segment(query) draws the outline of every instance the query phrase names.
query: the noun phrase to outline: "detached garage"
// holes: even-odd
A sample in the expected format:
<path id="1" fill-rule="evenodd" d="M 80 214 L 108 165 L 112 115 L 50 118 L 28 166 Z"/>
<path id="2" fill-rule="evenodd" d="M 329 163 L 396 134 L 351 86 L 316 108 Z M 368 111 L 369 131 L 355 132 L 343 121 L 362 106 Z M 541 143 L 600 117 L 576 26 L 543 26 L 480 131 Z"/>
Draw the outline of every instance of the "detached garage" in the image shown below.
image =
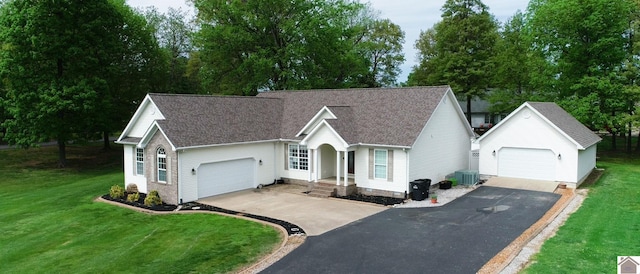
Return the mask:
<path id="1" fill-rule="evenodd" d="M 573 187 L 577 187 L 590 173 L 595 168 L 597 143 L 601 141 L 599 137 L 556 104 L 547 102 L 526 102 L 508 116 L 499 124 L 476 140 L 480 150 L 479 173 L 483 175 L 564 182 Z"/>

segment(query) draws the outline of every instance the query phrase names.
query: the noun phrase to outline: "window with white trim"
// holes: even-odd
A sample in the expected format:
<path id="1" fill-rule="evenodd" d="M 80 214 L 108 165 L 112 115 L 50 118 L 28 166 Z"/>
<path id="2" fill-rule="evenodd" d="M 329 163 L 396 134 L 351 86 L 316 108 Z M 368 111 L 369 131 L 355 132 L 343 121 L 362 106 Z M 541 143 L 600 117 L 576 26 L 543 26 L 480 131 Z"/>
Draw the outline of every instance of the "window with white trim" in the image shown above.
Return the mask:
<path id="1" fill-rule="evenodd" d="M 136 174 L 139 175 L 143 175 L 144 173 L 144 150 L 141 148 L 136 148 Z"/>
<path id="2" fill-rule="evenodd" d="M 308 151 L 307 147 L 303 145 L 293 144 L 289 144 L 289 156 L 288 154 L 289 160 L 289 169 L 298 170 L 308 170 L 309 168 Z"/>
<path id="3" fill-rule="evenodd" d="M 167 180 L 167 167 L 166 154 L 164 149 L 162 148 L 158 148 L 157 153 L 157 178 L 159 182 L 166 182 Z"/>
<path id="4" fill-rule="evenodd" d="M 376 149 L 375 151 L 374 149 L 374 178 L 377 179 L 387 179 L 387 173 L 388 155 L 388 151 L 386 150 L 380 150 Z"/>

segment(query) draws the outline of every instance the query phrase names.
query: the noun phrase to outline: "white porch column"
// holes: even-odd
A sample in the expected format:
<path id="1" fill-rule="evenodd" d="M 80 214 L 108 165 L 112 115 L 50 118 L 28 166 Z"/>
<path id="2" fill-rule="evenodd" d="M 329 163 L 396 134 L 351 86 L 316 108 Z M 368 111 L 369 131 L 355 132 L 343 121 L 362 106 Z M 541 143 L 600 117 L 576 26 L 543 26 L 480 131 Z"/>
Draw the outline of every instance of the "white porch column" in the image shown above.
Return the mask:
<path id="1" fill-rule="evenodd" d="M 345 187 L 348 186 L 348 151 L 344 151 L 343 154 L 343 164 L 344 170 L 343 168 L 344 180 L 344 185 Z"/>
<path id="2" fill-rule="evenodd" d="M 318 180 L 320 176 L 320 172 L 319 167 L 320 167 L 319 163 L 320 155 L 319 157 L 320 150 L 318 149 L 320 148 L 316 149 L 315 148 L 313 157 L 314 159 L 314 164 L 313 162 L 314 167 L 315 177 L 314 182 L 318 182 Z"/>
<path id="3" fill-rule="evenodd" d="M 340 184 L 340 166 L 341 168 L 340 161 L 341 157 L 340 153 L 341 152 L 336 150 L 336 185 L 339 186 Z"/>
<path id="4" fill-rule="evenodd" d="M 314 158 L 314 150 L 312 149 L 308 149 L 308 164 L 307 162 L 308 180 L 309 182 L 313 181 L 313 174 L 314 170 L 313 166 L 315 165 Z"/>

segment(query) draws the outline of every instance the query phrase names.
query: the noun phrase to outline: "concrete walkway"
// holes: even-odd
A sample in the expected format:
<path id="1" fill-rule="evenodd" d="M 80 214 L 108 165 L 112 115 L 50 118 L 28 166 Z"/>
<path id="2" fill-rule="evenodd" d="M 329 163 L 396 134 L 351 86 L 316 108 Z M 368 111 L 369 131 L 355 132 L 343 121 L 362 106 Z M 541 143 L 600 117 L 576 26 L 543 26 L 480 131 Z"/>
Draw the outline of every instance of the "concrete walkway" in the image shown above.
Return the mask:
<path id="1" fill-rule="evenodd" d="M 307 188 L 295 185 L 277 185 L 259 189 L 253 189 L 204 198 L 197 201 L 201 203 L 216 206 L 221 208 L 279 219 L 298 225 L 310 236 L 320 235 L 324 233 L 374 214 L 384 211 L 388 207 L 339 199 L 310 197 L 302 193 Z"/>
<path id="2" fill-rule="evenodd" d="M 550 181 L 536 180 L 516 178 L 502 177 L 492 177 L 483 184 L 486 186 L 499 187 L 515 189 L 530 190 L 535 191 L 548 192 L 552 193 L 557 189 L 558 182 Z"/>

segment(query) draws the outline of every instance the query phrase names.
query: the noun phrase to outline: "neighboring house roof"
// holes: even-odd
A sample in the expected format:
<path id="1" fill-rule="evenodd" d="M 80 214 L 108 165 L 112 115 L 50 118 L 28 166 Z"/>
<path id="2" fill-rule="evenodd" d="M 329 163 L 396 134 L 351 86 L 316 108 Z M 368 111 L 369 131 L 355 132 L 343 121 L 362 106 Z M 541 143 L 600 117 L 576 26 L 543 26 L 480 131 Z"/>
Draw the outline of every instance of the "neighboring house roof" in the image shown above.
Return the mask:
<path id="1" fill-rule="evenodd" d="M 411 147 L 445 94 L 450 90 L 449 86 L 436 86 L 434 87 L 414 87 L 387 89 L 382 88 L 372 89 L 347 89 L 296 91 L 277 91 L 260 93 L 257 97 L 268 98 L 278 98 L 284 100 L 284 104 L 281 135 L 285 138 L 294 137 L 316 113 L 325 106 L 332 106 L 328 108 L 337 116 L 337 120 L 326 119 L 328 123 L 350 144 L 372 144 Z M 351 117 L 353 119 L 340 119 L 340 116 Z M 338 108 L 341 106 L 350 108 Z"/>
<path id="2" fill-rule="evenodd" d="M 143 104 L 153 103 L 164 117 L 154 121 L 152 128 L 156 127 L 164 133 L 175 149 L 203 146 L 275 140 L 302 140 L 305 136 L 299 134 L 324 107 L 336 117 L 323 120 L 340 135 L 349 145 L 358 144 L 411 147 L 415 142 L 438 105 L 451 89 L 447 86 L 383 89 L 348 89 L 264 92 L 255 97 L 160 94 L 149 94 Z M 129 124 L 118 141 L 122 143 L 140 143 L 144 136 L 128 136 Z M 460 121 L 465 122 L 463 111 L 457 111 Z M 156 131 L 151 130 L 144 134 L 149 135 Z M 473 137 L 473 133 L 469 127 L 469 134 Z M 135 115 L 131 123 L 140 115 Z M 451 92 L 451 98 L 455 98 Z"/>
<path id="3" fill-rule="evenodd" d="M 257 141 L 279 139 L 281 114 L 282 114 L 282 101 L 273 99 L 236 96 L 181 95 L 167 94 L 149 94 L 151 101 L 155 104 L 166 119 L 157 121 L 158 125 L 176 148 Z"/>
<path id="4" fill-rule="evenodd" d="M 471 113 L 490 113 L 489 109 L 490 105 L 489 101 L 482 99 L 479 98 L 475 98 L 471 100 Z M 467 101 L 465 100 L 459 100 L 458 102 L 462 109 L 465 114 L 467 111 Z"/>
<path id="5" fill-rule="evenodd" d="M 478 139 L 480 141 L 498 129 L 507 122 L 517 113 L 526 107 L 539 115 L 553 127 L 560 131 L 565 136 L 581 148 L 585 149 L 601 141 L 602 139 L 581 123 L 570 114 L 555 103 L 551 102 L 525 102 L 510 114 L 500 123 L 493 128 Z"/>

